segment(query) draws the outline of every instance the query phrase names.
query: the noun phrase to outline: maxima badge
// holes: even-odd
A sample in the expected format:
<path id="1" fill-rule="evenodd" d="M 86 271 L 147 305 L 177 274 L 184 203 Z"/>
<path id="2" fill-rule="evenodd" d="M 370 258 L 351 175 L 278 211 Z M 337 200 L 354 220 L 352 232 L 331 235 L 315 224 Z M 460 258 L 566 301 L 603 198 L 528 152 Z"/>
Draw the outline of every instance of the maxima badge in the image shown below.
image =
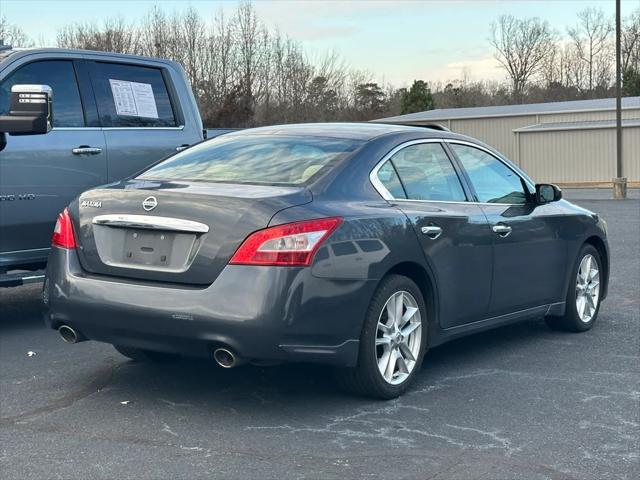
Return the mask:
<path id="1" fill-rule="evenodd" d="M 158 203 L 156 197 L 152 196 L 150 196 L 145 199 L 142 203 L 143 209 L 146 211 L 150 211 L 154 209 L 157 205 Z"/>
<path id="2" fill-rule="evenodd" d="M 85 200 L 81 202 L 81 207 L 84 207 L 101 208 L 101 205 L 102 207 L 101 201 L 97 201 Z"/>

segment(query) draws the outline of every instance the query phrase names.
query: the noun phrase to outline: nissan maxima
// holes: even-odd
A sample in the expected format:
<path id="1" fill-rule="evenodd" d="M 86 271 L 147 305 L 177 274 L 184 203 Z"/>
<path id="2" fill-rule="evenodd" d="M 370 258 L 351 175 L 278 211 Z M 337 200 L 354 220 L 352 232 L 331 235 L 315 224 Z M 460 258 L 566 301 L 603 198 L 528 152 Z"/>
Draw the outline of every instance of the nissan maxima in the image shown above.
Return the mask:
<path id="1" fill-rule="evenodd" d="M 180 355 L 207 357 L 228 368 L 244 363 L 268 364 L 290 361 L 317 362 L 335 366 L 339 383 L 358 394 L 390 399 L 406 392 L 418 373 L 427 349 L 452 339 L 520 320 L 544 317 L 551 328 L 581 332 L 592 328 L 607 290 L 609 259 L 605 222 L 596 214 L 562 199 L 561 190 L 552 184 L 535 184 L 522 170 L 488 145 L 437 126 L 420 127 L 376 124 L 309 124 L 258 128 L 235 132 L 197 144 L 156 164 L 132 178 L 87 191 L 60 213 L 53 237 L 43 296 L 47 306 L 46 323 L 71 344 L 88 339 L 110 343 L 122 354 L 136 360 L 158 360 Z"/>

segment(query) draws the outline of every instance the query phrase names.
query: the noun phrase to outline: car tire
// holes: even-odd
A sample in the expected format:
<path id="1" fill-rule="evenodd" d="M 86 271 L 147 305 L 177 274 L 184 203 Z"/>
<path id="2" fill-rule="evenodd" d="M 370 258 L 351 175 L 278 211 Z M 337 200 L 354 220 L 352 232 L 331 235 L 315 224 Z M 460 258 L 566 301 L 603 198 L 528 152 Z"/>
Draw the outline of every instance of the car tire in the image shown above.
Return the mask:
<path id="1" fill-rule="evenodd" d="M 338 382 L 345 390 L 359 395 L 381 399 L 391 399 L 400 396 L 410 387 L 420 369 L 426 348 L 428 332 L 427 311 L 421 291 L 411 279 L 400 275 L 389 275 L 382 280 L 371 300 L 365 319 L 360 339 L 357 367 L 340 369 L 336 372 Z M 402 315 L 394 314 L 390 317 L 389 310 L 396 310 L 398 300 L 402 300 Z"/>
<path id="2" fill-rule="evenodd" d="M 547 325 L 555 330 L 575 332 L 582 332 L 591 329 L 596 321 L 599 311 L 602 294 L 602 261 L 599 253 L 596 248 L 589 244 L 585 244 L 581 249 L 572 271 L 571 279 L 566 298 L 565 311 L 564 316 L 550 316 L 545 318 Z"/>
<path id="3" fill-rule="evenodd" d="M 117 351 L 124 356 L 136 362 L 150 362 L 163 363 L 175 360 L 177 356 L 171 354 L 146 350 L 137 348 L 119 345 L 113 345 L 116 351 Z"/>

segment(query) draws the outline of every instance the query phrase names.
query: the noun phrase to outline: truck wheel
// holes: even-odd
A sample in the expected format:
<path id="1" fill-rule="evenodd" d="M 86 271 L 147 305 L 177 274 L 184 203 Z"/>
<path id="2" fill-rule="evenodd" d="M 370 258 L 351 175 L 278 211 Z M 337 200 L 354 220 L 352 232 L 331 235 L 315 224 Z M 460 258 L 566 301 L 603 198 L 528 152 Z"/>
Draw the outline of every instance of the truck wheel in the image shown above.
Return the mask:
<path id="1" fill-rule="evenodd" d="M 390 275 L 383 280 L 374 295 L 367 312 L 361 336 L 358 363 L 356 367 L 343 369 L 336 372 L 338 383 L 347 390 L 360 395 L 383 399 L 391 399 L 399 396 L 409 388 L 421 366 L 427 343 L 427 312 L 422 294 L 416 284 L 408 278 L 400 275 Z"/>

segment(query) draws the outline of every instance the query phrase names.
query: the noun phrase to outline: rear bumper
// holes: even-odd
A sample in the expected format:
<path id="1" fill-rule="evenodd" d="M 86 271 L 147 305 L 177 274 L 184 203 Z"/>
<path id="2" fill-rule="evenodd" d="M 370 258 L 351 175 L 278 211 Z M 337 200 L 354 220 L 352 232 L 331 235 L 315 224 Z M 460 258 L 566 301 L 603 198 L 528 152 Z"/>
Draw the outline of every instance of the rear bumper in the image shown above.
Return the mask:
<path id="1" fill-rule="evenodd" d="M 369 280 L 339 280 L 314 277 L 309 268 L 227 266 L 211 286 L 204 288 L 187 288 L 175 285 L 144 284 L 115 278 L 91 276 L 82 270 L 75 251 L 53 248 L 48 263 L 44 294 L 48 310 L 45 314 L 45 321 L 52 329 L 68 323 L 89 339 L 151 350 L 210 358 L 214 349 L 223 345 L 233 348 L 238 355 L 249 360 L 307 361 L 354 367 L 357 360 L 358 341 L 367 306 L 376 282 Z"/>

